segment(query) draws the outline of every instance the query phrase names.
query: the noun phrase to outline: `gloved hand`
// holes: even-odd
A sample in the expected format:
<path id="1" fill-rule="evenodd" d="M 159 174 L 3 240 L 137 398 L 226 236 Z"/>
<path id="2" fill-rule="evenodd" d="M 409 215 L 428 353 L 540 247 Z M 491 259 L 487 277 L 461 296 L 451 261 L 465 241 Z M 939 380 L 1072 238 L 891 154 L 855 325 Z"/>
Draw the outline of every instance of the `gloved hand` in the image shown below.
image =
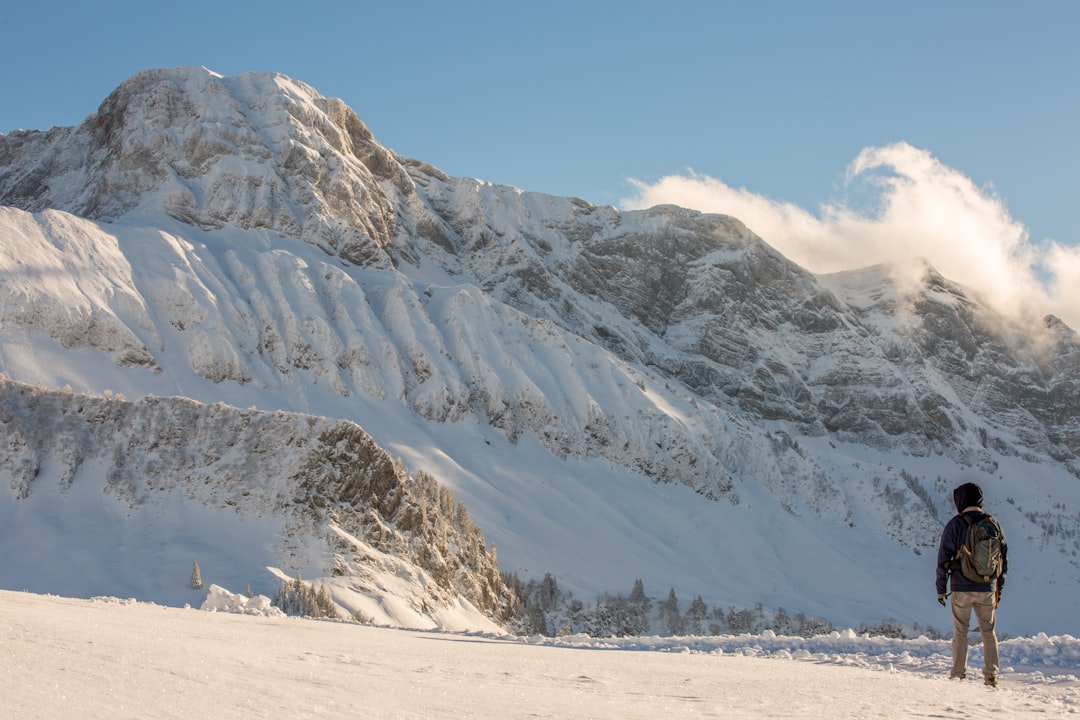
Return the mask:
<path id="1" fill-rule="evenodd" d="M 938 602 L 944 607 L 946 607 L 946 599 L 948 596 L 948 594 L 944 594 L 938 593 L 937 598 Z"/>
<path id="2" fill-rule="evenodd" d="M 994 604 L 995 608 L 999 606 L 1001 601 L 1002 591 L 1003 587 L 999 585 L 995 591 L 994 596 L 995 599 Z"/>

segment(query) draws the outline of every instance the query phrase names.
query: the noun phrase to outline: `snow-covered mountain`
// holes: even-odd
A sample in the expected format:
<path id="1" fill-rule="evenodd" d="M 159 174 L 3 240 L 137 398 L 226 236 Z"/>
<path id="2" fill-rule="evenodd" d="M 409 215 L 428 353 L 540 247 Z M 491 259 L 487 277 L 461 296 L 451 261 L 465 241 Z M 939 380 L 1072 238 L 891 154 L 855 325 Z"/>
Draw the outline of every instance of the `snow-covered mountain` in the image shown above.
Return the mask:
<path id="1" fill-rule="evenodd" d="M 653 594 L 701 594 L 713 605 L 788 607 L 850 624 L 894 619 L 946 626 L 933 600 L 933 555 L 955 483 L 979 481 L 1010 536 L 1011 578 L 1001 624 L 1014 631 L 1068 630 L 1080 574 L 1080 345 L 1074 332 L 1052 317 L 1025 323 L 1004 317 L 923 263 L 815 277 L 787 260 L 735 219 L 667 206 L 631 212 L 454 177 L 383 148 L 347 106 L 279 74 L 223 78 L 203 68 L 144 71 L 123 84 L 77 127 L 0 135 L 0 370 L 12 380 L 83 393 L 170 396 L 355 422 L 410 471 L 424 470 L 451 488 L 499 551 L 501 567 L 530 577 L 550 572 L 579 594 L 625 591 L 640 577 Z M 4 500 L 18 519 L 20 485 L 13 477 Z M 7 571 L 0 584 L 19 587 L 27 576 Z M 328 569 L 314 562 L 298 569 L 311 578 Z"/>

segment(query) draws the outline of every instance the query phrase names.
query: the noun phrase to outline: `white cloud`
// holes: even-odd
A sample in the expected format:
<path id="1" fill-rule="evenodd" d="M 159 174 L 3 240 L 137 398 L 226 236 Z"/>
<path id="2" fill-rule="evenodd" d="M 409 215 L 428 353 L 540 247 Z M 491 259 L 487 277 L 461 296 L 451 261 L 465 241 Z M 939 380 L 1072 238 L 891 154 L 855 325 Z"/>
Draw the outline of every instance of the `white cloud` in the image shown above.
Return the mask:
<path id="1" fill-rule="evenodd" d="M 1002 199 L 988 189 L 977 186 L 970 178 L 938 161 L 929 152 L 901 142 L 892 146 L 864 149 L 848 168 L 846 189 L 851 197 L 870 198 L 857 209 L 839 200 L 820 206 L 817 215 L 790 203 L 776 201 L 743 189 L 736 189 L 715 178 L 694 174 L 665 177 L 652 184 L 632 180 L 637 194 L 622 201 L 624 209 L 641 208 L 666 203 L 735 216 L 790 259 L 817 274 L 852 269 L 882 262 L 924 258 L 945 276 L 976 291 L 999 310 L 1011 314 L 1057 314 L 1074 328 L 1080 328 L 1080 249 L 1052 243 L 1039 247 L 1032 244 L 1026 226 L 1011 217 Z"/>
<path id="2" fill-rule="evenodd" d="M 1051 243 L 1043 263 L 1046 267 L 1051 269 L 1049 285 L 1056 313 L 1071 327 L 1080 331 L 1080 247 L 1072 246 L 1063 246 L 1057 243 Z"/>

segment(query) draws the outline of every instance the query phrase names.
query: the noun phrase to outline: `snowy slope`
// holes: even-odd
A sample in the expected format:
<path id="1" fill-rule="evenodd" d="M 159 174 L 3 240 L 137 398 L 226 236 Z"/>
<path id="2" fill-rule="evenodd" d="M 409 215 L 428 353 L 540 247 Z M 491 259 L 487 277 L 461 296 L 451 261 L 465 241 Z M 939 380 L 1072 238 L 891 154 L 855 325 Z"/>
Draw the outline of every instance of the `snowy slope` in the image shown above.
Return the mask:
<path id="1" fill-rule="evenodd" d="M 844 718 L 1006 717 L 1015 719 L 1073 716 L 1080 708 L 1080 641 L 1068 635 L 1002 642 L 1003 672 L 999 688 L 990 691 L 974 680 L 960 683 L 945 680 L 950 654 L 945 641 L 892 641 L 844 632 L 810 639 L 761 636 L 596 641 L 582 636 L 553 640 L 405 631 L 357 625 L 168 608 L 105 597 L 87 601 L 0 591 L 0 639 L 8 660 L 0 665 L 5 710 L 11 717 L 108 719 L 214 717 L 270 717 L 315 718 L 358 716 L 409 718 L 603 717 Z M 207 600 L 206 610 L 226 605 L 221 596 Z M 981 659 L 974 650 L 971 657 L 975 674 Z"/>
<path id="2" fill-rule="evenodd" d="M 1011 632 L 1068 632 L 1079 578 L 1077 466 L 1080 353 L 1074 333 L 1054 321 L 1016 328 L 925 267 L 908 283 L 888 268 L 818 279 L 788 262 L 734 219 L 663 207 L 631 213 L 454 177 L 381 148 L 351 110 L 282 75 L 222 78 L 202 69 L 148 70 L 123 85 L 79 127 L 0 138 L 0 371 L 16 381 L 136 399 L 149 394 L 355 421 L 411 471 L 425 470 L 452 489 L 498 551 L 500 567 L 533 578 L 550 571 L 575 593 L 625 592 L 640 577 L 651 594 L 701 595 L 712 605 L 784 607 L 852 625 L 889 618 L 944 627 L 932 590 L 933 553 L 955 483 L 977 479 L 1009 533 L 1013 572 L 1001 626 Z M 72 528 L 43 525 L 34 514 L 34 528 L 60 546 Z M 0 578 L 5 587 L 27 587 L 34 574 L 27 568 Z M 1 499 L 13 518 L 25 504 L 14 485 Z M 156 528 L 132 527 L 149 541 Z M 246 563 L 241 542 L 231 561 Z"/>

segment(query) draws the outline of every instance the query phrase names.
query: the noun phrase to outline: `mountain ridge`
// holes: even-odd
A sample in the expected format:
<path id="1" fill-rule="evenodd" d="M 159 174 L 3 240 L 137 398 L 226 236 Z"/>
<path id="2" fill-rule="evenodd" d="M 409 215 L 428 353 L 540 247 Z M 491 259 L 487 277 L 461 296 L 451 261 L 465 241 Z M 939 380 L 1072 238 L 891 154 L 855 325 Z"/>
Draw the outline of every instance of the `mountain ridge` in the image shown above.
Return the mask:
<path id="1" fill-rule="evenodd" d="M 0 194 L 4 276 L 31 280 L 7 283 L 0 307 L 0 369 L 15 380 L 100 392 L 105 386 L 135 397 L 153 393 L 351 419 L 368 429 L 382 446 L 451 484 L 515 568 L 561 572 L 566 585 L 591 593 L 631 583 L 634 560 L 604 546 L 593 563 L 567 560 L 567 543 L 530 535 L 529 502 L 554 513 L 554 477 L 576 467 L 584 475 L 562 489 L 566 504 L 634 487 L 632 503 L 611 517 L 616 536 L 649 560 L 651 583 L 720 588 L 733 570 L 695 554 L 681 560 L 667 555 L 679 522 L 673 519 L 645 540 L 628 530 L 660 494 L 700 523 L 696 543 L 748 542 L 746 564 L 775 561 L 774 544 L 760 517 L 811 533 L 822 557 L 808 564 L 850 563 L 864 579 L 888 556 L 899 576 L 916 582 L 948 506 L 942 477 L 972 476 L 1003 498 L 1014 488 L 1004 469 L 1037 479 L 1024 495 L 1047 495 L 1012 511 L 1016 523 L 1054 548 L 1068 569 L 1040 564 L 1040 576 L 1075 585 L 1077 537 L 1071 528 L 1046 540 L 1045 523 L 1069 526 L 1080 447 L 1080 350 L 1074 333 L 1052 319 L 1033 329 L 1002 317 L 925 265 L 910 283 L 895 266 L 818 278 L 789 262 L 736 219 L 667 206 L 631 212 L 455 177 L 380 147 L 354 112 L 281 75 L 218 76 L 204 69 L 148 70 L 124 84 L 77 128 L 0 136 Z M 805 589 L 833 571 L 818 567 L 781 578 L 750 577 L 751 586 L 715 592 L 717 602 L 764 600 L 821 613 L 919 615 L 912 601 L 874 596 L 883 613 L 830 605 L 826 587 Z M 644 485 L 643 481 L 692 489 L 701 507 Z M 592 534 L 567 518 L 552 523 L 583 543 Z M 531 457 L 532 468 L 502 458 Z"/>

